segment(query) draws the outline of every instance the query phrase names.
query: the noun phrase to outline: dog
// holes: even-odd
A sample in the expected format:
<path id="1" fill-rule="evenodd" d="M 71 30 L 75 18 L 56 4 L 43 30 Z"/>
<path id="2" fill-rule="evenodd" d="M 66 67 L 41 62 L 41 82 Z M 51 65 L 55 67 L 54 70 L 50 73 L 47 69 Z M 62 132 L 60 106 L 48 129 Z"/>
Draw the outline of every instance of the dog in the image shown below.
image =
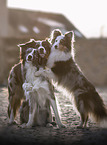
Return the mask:
<path id="1" fill-rule="evenodd" d="M 9 98 L 8 96 L 9 103 L 8 108 L 9 124 L 13 124 L 16 123 L 14 120 L 16 116 L 18 110 L 21 105 L 22 101 L 25 99 L 24 92 L 22 88 L 22 85 L 24 81 L 23 66 L 22 60 L 21 59 L 21 55 L 20 57 L 20 61 L 19 63 L 14 65 L 10 71 L 8 79 L 8 90 Z M 35 48 L 35 41 L 32 39 L 26 43 L 27 47 Z M 23 45 L 25 45 L 24 43 Z"/>
<path id="2" fill-rule="evenodd" d="M 32 48 L 26 48 L 26 46 L 22 44 L 22 45 L 20 44 L 19 46 L 21 50 L 21 58 L 23 63 L 24 81 L 23 85 L 22 86 L 26 97 L 26 101 L 28 101 L 29 105 L 29 118 L 27 123 L 26 124 L 22 124 L 22 127 L 29 127 L 33 126 L 36 122 L 34 121 L 36 120 L 38 125 L 45 125 L 48 118 L 49 117 L 49 123 L 52 115 L 51 115 L 50 111 L 50 106 L 52 106 L 55 116 L 56 122 L 59 127 L 65 127 L 61 122 L 58 111 L 56 101 L 54 94 L 53 86 L 51 84 L 50 80 L 44 74 L 44 72 L 47 60 L 49 53 L 47 53 L 51 50 L 51 46 L 50 44 L 47 40 L 45 41 L 41 40 L 43 41 L 35 41 L 36 43 L 36 49 Z M 47 116 L 46 115 L 46 110 L 48 111 Z M 38 73 L 42 72 L 41 74 Z M 45 119 L 46 121 L 43 120 Z M 40 72 L 39 71 L 40 69 Z"/>
<path id="3" fill-rule="evenodd" d="M 51 51 L 50 55 L 49 55 L 47 63 L 47 67 L 50 68 L 50 71 L 48 76 L 56 82 L 57 82 L 58 86 L 61 86 L 68 94 L 69 95 L 73 94 L 74 105 L 75 103 L 76 108 L 80 115 L 81 121 L 80 126 L 79 124 L 78 128 L 82 128 L 87 127 L 87 123 L 89 116 L 92 116 L 93 120 L 103 127 L 107 127 L 107 110 L 105 105 L 102 99 L 91 82 L 85 77 L 75 60 L 75 54 L 73 45 L 74 43 L 74 35 L 73 31 L 71 31 L 67 32 L 63 35 L 59 29 L 56 29 L 52 31 L 50 39 L 50 43 L 52 44 Z M 104 124 L 105 121 L 105 126 Z"/>
<path id="4" fill-rule="evenodd" d="M 24 92 L 22 88 L 23 81 L 22 68 L 22 64 L 20 61 L 19 63 L 14 65 L 11 70 L 9 74 L 8 81 L 8 95 L 9 93 L 8 102 L 9 100 L 8 110 L 9 124 L 16 124 L 15 118 L 19 108 L 20 108 L 22 102 L 25 98 L 24 96 Z"/>
<path id="5" fill-rule="evenodd" d="M 8 83 L 9 103 L 8 108 L 9 124 L 13 124 L 16 123 L 15 120 L 16 115 L 20 106 L 21 106 L 20 113 L 20 119 L 21 123 L 25 123 L 28 119 L 28 115 L 29 109 L 28 103 L 29 102 L 25 101 L 25 97 L 24 92 L 22 86 L 25 81 L 26 70 L 25 69 L 25 58 L 24 58 L 26 50 L 27 50 L 27 54 L 31 49 L 33 49 L 35 54 L 37 51 L 35 50 L 38 50 L 38 54 L 37 55 L 39 54 L 38 58 L 36 59 L 37 61 L 36 63 L 34 59 L 32 63 L 34 66 L 37 65 L 37 69 L 40 64 L 43 68 L 44 66 L 47 58 L 49 54 L 50 49 L 46 49 L 48 48 L 50 44 L 46 41 L 45 40 L 43 41 L 37 42 L 33 39 L 31 39 L 31 40 L 23 44 L 19 45 L 18 46 L 24 49 L 20 49 L 20 62 L 12 67 L 12 68 L 9 75 L 8 79 Z M 51 122 L 51 112 L 50 107 L 47 100 L 47 102 L 46 106 L 47 110 L 45 108 L 45 112 L 44 110 L 39 110 L 38 113 L 39 117 L 37 118 L 41 118 L 41 119 L 37 121 L 37 119 L 35 120 L 35 124 L 40 125 L 46 124 L 44 123 L 47 122 Z M 27 59 L 30 61 L 31 57 L 30 55 Z M 39 65 L 38 64 L 38 63 L 39 61 Z M 24 103 L 23 101 L 24 99 Z M 22 107 L 21 105 L 22 104 Z"/>

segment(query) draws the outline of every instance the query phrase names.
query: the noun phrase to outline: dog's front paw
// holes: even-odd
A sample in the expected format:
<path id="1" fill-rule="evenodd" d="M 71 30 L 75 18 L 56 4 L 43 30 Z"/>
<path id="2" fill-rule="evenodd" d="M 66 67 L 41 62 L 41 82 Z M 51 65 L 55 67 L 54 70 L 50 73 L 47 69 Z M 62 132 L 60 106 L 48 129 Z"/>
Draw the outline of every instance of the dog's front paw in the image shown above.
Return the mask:
<path id="1" fill-rule="evenodd" d="M 19 124 L 15 121 L 9 121 L 9 123 L 7 123 L 11 126 L 12 125 L 16 125 Z"/>
<path id="2" fill-rule="evenodd" d="M 46 67 L 45 72 L 48 74 L 52 73 L 51 69 L 47 68 Z"/>
<path id="3" fill-rule="evenodd" d="M 66 128 L 66 125 L 62 124 L 59 124 L 61 125 L 57 125 L 57 126 L 53 128 L 56 129 Z"/>
<path id="4" fill-rule="evenodd" d="M 38 71 L 36 72 L 35 73 L 35 77 L 37 77 L 42 73 Z"/>
<path id="5" fill-rule="evenodd" d="M 46 126 L 48 128 L 53 128 L 53 125 L 51 123 L 47 123 Z"/>
<path id="6" fill-rule="evenodd" d="M 62 124 L 58 127 L 61 128 L 66 128 L 66 125 Z"/>
<path id="7" fill-rule="evenodd" d="M 32 90 L 32 86 L 31 83 L 24 83 L 22 86 L 25 91 L 28 92 L 26 91 L 31 91 Z"/>
<path id="8" fill-rule="evenodd" d="M 27 128 L 26 123 L 24 123 L 19 127 L 23 128 Z"/>
<path id="9" fill-rule="evenodd" d="M 24 123 L 19 127 L 24 128 L 31 128 L 32 126 L 27 123 L 28 124 Z"/>
<path id="10" fill-rule="evenodd" d="M 36 77 L 40 76 L 42 73 L 43 75 L 44 69 L 39 69 L 39 71 L 36 71 L 35 74 Z"/>

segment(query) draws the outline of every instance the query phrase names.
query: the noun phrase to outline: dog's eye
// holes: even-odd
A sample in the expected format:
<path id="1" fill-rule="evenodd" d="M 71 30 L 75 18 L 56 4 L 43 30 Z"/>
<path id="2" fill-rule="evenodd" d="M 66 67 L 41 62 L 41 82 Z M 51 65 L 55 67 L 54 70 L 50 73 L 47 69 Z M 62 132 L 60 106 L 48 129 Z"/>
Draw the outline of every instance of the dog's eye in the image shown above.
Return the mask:
<path id="1" fill-rule="evenodd" d="M 55 40 L 56 43 L 58 40 Z"/>
<path id="2" fill-rule="evenodd" d="M 57 49 L 57 45 L 55 45 L 55 49 Z"/>

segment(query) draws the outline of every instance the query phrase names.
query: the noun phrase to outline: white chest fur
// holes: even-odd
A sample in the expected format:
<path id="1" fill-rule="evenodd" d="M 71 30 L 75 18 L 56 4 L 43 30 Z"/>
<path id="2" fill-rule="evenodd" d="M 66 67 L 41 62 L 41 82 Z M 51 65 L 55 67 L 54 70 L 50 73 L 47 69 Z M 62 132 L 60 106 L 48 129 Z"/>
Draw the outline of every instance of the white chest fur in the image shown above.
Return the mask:
<path id="1" fill-rule="evenodd" d="M 26 100 L 31 99 L 31 96 L 29 94 L 30 92 L 34 92 L 35 94 L 35 90 L 37 95 L 38 96 L 34 96 L 38 99 L 36 99 L 40 106 L 43 107 L 45 105 L 46 99 L 48 99 L 50 96 L 49 85 L 47 80 L 45 79 L 43 79 L 42 73 L 40 76 L 36 76 L 36 72 L 38 72 L 35 66 L 32 66 L 32 64 L 28 63 L 25 64 L 26 72 L 26 80 L 24 84 L 23 85 L 24 93 L 25 91 Z"/>
<path id="2" fill-rule="evenodd" d="M 35 73 L 37 70 L 37 68 L 33 66 L 31 62 L 27 63 L 25 63 L 26 75 L 26 79 L 25 77 L 26 81 L 26 82 L 31 83 L 35 80 Z"/>

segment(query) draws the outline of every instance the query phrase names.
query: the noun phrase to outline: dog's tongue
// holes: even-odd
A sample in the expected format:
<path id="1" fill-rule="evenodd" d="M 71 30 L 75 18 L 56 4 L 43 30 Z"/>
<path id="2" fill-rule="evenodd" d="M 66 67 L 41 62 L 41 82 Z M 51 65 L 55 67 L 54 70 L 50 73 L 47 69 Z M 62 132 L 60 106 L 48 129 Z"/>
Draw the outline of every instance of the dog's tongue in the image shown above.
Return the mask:
<path id="1" fill-rule="evenodd" d="M 39 60 L 39 65 L 43 67 L 47 66 L 46 65 L 46 58 L 44 58 L 40 57 Z"/>
<path id="2" fill-rule="evenodd" d="M 44 52 L 43 54 L 40 54 L 40 55 L 43 59 L 45 56 Z"/>
<path id="3" fill-rule="evenodd" d="M 42 65 L 42 57 L 39 57 L 39 65 Z"/>

